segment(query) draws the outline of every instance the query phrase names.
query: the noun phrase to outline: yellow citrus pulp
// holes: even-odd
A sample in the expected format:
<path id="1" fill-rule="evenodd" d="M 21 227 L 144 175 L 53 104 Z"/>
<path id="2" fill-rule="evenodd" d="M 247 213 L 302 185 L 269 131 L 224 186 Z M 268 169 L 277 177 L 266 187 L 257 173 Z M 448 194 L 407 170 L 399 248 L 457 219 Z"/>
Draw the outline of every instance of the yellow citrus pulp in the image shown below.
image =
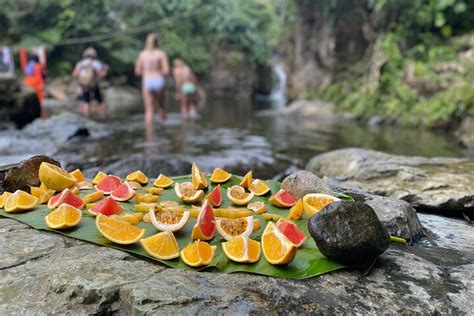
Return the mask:
<path id="1" fill-rule="evenodd" d="M 47 202 L 52 197 L 55 192 L 54 190 L 42 188 L 40 185 L 40 187 L 36 187 L 30 186 L 30 191 L 32 195 L 38 198 L 38 204 L 43 204 Z"/>
<path id="2" fill-rule="evenodd" d="M 180 252 L 180 256 L 184 263 L 190 266 L 194 267 L 198 267 L 207 265 L 211 263 L 214 257 L 216 249 L 216 246 L 211 246 L 206 242 L 197 240 L 191 243 L 190 243 Z"/>
<path id="3" fill-rule="evenodd" d="M 156 187 L 162 188 L 166 188 L 172 185 L 174 182 L 172 179 L 162 174 L 161 173 L 155 181 L 154 181 L 153 185 Z"/>
<path id="4" fill-rule="evenodd" d="M 333 196 L 325 194 L 311 193 L 310 194 L 306 194 L 303 198 L 304 211 L 308 217 L 311 217 L 322 209 L 329 204 L 336 201 L 339 201 L 339 199 Z"/>
<path id="5" fill-rule="evenodd" d="M 256 196 L 260 196 L 264 195 L 270 191 L 270 187 L 268 185 L 265 181 L 259 179 L 255 179 L 251 184 L 249 187 L 249 191 L 254 192 L 254 193 Z"/>
<path id="6" fill-rule="evenodd" d="M 239 185 L 243 187 L 249 189 L 252 184 L 253 178 L 252 171 L 249 171 L 242 179 Z"/>
<path id="7" fill-rule="evenodd" d="M 151 203 L 156 202 L 159 200 L 159 196 L 150 194 L 149 193 L 143 194 L 138 194 L 138 192 L 135 196 L 135 199 L 137 203 Z"/>
<path id="8" fill-rule="evenodd" d="M 229 241 L 222 243 L 222 248 L 226 256 L 231 260 L 235 262 L 244 263 L 253 263 L 258 261 L 260 257 L 261 252 L 260 243 L 247 237 L 243 236 L 239 236 Z"/>
<path id="9" fill-rule="evenodd" d="M 155 187 L 149 187 L 151 188 L 146 188 L 145 191 L 150 194 L 155 195 L 160 195 L 163 191 L 165 189 L 161 188 Z"/>
<path id="10" fill-rule="evenodd" d="M 99 213 L 96 217 L 96 226 L 100 233 L 106 238 L 111 241 L 115 243 L 122 244 L 132 244 L 140 240 L 145 232 L 145 230 L 120 220 L 113 219 L 104 215 Z"/>
<path id="11" fill-rule="evenodd" d="M 257 214 L 261 214 L 266 212 L 266 207 L 264 202 L 260 201 L 256 201 L 256 202 L 249 203 L 247 206 L 247 208 Z"/>
<path id="12" fill-rule="evenodd" d="M 3 195 L 0 195 L 0 208 L 4 208 L 5 203 L 8 197 L 12 195 L 12 194 L 13 193 L 9 192 L 6 191 L 1 194 Z"/>
<path id="13" fill-rule="evenodd" d="M 262 246 L 263 253 L 267 261 L 271 264 L 278 265 L 287 264 L 291 262 L 294 258 L 296 254 L 297 248 L 287 237 L 280 233 L 274 223 L 270 221 L 267 225 L 263 233 L 261 238 Z"/>
<path id="14" fill-rule="evenodd" d="M 82 211 L 68 204 L 64 203 L 50 213 L 45 217 L 45 221 L 47 226 L 52 229 L 65 229 L 73 227 L 77 225 L 80 221 L 82 217 Z"/>
<path id="15" fill-rule="evenodd" d="M 138 224 L 143 218 L 144 214 L 142 213 L 126 213 L 124 214 L 117 214 L 110 216 L 111 218 L 126 222 L 131 224 L 134 225 Z"/>
<path id="16" fill-rule="evenodd" d="M 203 172 L 201 172 L 201 171 L 196 163 L 193 163 L 191 172 L 193 187 L 194 185 L 194 189 L 198 190 L 207 188 L 208 186 L 206 178 Z"/>
<path id="17" fill-rule="evenodd" d="M 179 257 L 179 247 L 177 243 L 176 239 L 173 233 L 168 231 L 164 231 L 156 234 L 147 238 L 140 240 L 140 243 L 147 253 L 153 257 L 162 260 L 168 260 L 173 259 Z"/>
<path id="18" fill-rule="evenodd" d="M 224 183 L 228 181 L 231 178 L 232 174 L 220 168 L 215 168 L 210 178 L 210 181 L 213 183 Z"/>
<path id="19" fill-rule="evenodd" d="M 19 190 L 17 190 L 6 199 L 5 203 L 4 208 L 6 212 L 19 212 L 32 209 L 36 206 L 38 202 L 38 198 L 26 192 Z"/>
<path id="20" fill-rule="evenodd" d="M 99 183 L 108 176 L 107 175 L 107 174 L 101 171 L 99 171 L 94 178 L 93 177 L 92 183 L 95 185 Z"/>
<path id="21" fill-rule="evenodd" d="M 96 191 L 94 192 L 89 194 L 82 198 L 85 204 L 97 201 L 103 197 L 104 195 L 105 194 L 101 191 Z"/>
<path id="22" fill-rule="evenodd" d="M 147 176 L 140 170 L 137 170 L 127 175 L 126 180 L 129 181 L 133 181 L 137 182 L 141 184 L 145 184 L 148 183 L 149 180 Z"/>
<path id="23" fill-rule="evenodd" d="M 46 162 L 42 162 L 40 166 L 38 175 L 41 182 L 47 187 L 56 191 L 60 191 L 64 189 L 73 186 L 77 182 L 76 178 L 61 168 L 55 165 Z"/>
<path id="24" fill-rule="evenodd" d="M 303 215 L 304 211 L 304 207 L 303 200 L 301 199 L 299 199 L 296 204 L 292 207 L 290 209 L 287 218 L 290 219 L 301 219 Z"/>
<path id="25" fill-rule="evenodd" d="M 71 172 L 70 171 L 70 175 L 72 175 L 76 180 L 76 182 L 79 182 L 86 181 L 86 180 L 81 170 L 79 169 L 77 169 L 75 170 Z"/>

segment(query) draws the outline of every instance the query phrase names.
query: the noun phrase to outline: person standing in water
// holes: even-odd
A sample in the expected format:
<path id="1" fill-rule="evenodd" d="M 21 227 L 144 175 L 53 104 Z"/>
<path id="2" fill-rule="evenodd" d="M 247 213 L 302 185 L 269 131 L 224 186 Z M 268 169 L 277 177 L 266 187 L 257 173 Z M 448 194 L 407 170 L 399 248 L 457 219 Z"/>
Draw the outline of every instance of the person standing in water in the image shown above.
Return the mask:
<path id="1" fill-rule="evenodd" d="M 159 40 L 157 34 L 152 33 L 147 36 L 145 47 L 145 49 L 140 52 L 135 65 L 135 74 L 138 76 L 142 76 L 142 93 L 144 102 L 145 114 L 145 122 L 146 126 L 151 128 L 153 125 L 154 104 L 157 104 L 159 114 L 162 119 L 166 119 L 166 113 L 164 107 L 164 98 L 165 78 L 169 73 L 169 64 L 167 54 L 159 48 Z"/>
<path id="2" fill-rule="evenodd" d="M 196 102 L 197 90 L 197 79 L 191 69 L 183 60 L 179 59 L 174 59 L 173 64 L 173 76 L 175 81 L 176 91 L 176 99 L 180 100 L 180 104 L 181 114 L 183 119 L 187 119 L 189 117 L 194 118 L 197 114 Z"/>

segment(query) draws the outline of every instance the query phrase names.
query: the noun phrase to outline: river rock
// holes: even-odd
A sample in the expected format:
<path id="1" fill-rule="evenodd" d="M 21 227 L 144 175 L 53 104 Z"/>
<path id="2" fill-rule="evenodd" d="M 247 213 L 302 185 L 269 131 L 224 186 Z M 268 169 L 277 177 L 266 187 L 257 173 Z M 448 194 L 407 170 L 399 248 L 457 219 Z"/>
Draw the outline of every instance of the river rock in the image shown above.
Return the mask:
<path id="1" fill-rule="evenodd" d="M 105 99 L 107 103 L 108 107 L 108 112 L 110 116 L 121 116 L 129 114 L 139 113 L 143 111 L 141 92 L 137 89 L 133 87 L 129 86 L 111 86 L 104 89 Z"/>
<path id="2" fill-rule="evenodd" d="M 316 193 L 333 194 L 332 190 L 327 184 L 318 177 L 308 171 L 300 170 L 288 176 L 282 181 L 281 188 L 289 192 L 296 199 L 300 199 L 305 195 L 309 193 Z"/>
<path id="3" fill-rule="evenodd" d="M 461 143 L 466 147 L 474 150 L 474 118 L 469 116 L 468 115 L 462 122 L 456 134 L 458 137 Z"/>
<path id="4" fill-rule="evenodd" d="M 347 114 L 341 113 L 334 104 L 320 100 L 309 100 L 301 99 L 293 102 L 281 111 L 285 115 L 302 119 L 309 119 L 321 121 L 331 121 L 345 119 L 349 119 L 352 117 Z"/>
<path id="5" fill-rule="evenodd" d="M 42 162 L 46 162 L 54 164 L 60 166 L 59 162 L 47 156 L 41 155 L 39 156 L 34 156 L 27 160 L 21 161 L 18 165 L 11 168 L 6 172 L 5 177 L 3 181 L 3 189 L 9 192 L 13 192 L 17 190 L 22 190 L 28 192 L 30 191 L 30 186 L 40 186 L 40 181 L 38 175 L 39 168 Z"/>
<path id="6" fill-rule="evenodd" d="M 388 248 L 390 244 L 389 234 L 379 220 L 374 210 L 367 204 L 360 202 L 337 201 L 328 205 L 319 212 L 312 216 L 308 222 L 308 230 L 315 241 L 318 248 L 324 255 L 333 260 L 349 265 L 360 266 L 371 262 Z"/>
<path id="7" fill-rule="evenodd" d="M 321 177 L 332 186 L 341 187 L 347 189 L 357 189 L 374 194 L 395 197 L 406 201 L 416 208 L 458 213 L 474 207 L 474 160 L 470 159 L 444 158 L 429 158 L 392 155 L 370 150 L 354 148 L 348 148 L 329 152 L 314 157 L 307 164 L 306 169 Z"/>

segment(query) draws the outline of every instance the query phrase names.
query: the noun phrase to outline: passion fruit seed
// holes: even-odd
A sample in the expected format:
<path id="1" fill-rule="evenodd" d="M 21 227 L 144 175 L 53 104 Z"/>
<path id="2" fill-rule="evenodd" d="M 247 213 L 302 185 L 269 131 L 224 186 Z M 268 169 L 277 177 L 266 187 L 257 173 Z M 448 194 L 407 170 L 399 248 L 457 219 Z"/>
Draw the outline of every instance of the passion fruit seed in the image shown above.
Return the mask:
<path id="1" fill-rule="evenodd" d="M 229 234 L 235 236 L 242 234 L 247 228 L 248 224 L 246 220 L 239 218 L 235 219 L 223 219 L 221 222 L 221 227 Z"/>

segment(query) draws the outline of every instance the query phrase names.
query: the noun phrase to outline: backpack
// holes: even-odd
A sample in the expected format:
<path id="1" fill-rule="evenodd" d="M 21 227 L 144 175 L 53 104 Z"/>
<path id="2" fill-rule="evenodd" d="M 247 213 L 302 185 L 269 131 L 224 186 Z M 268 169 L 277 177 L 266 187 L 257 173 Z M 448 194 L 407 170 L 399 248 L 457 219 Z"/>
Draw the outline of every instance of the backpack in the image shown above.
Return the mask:
<path id="1" fill-rule="evenodd" d="M 92 90 L 97 84 L 97 75 L 92 62 L 85 62 L 84 64 L 80 66 L 79 74 L 78 79 L 79 84 L 83 90 L 83 91 L 87 92 Z"/>

